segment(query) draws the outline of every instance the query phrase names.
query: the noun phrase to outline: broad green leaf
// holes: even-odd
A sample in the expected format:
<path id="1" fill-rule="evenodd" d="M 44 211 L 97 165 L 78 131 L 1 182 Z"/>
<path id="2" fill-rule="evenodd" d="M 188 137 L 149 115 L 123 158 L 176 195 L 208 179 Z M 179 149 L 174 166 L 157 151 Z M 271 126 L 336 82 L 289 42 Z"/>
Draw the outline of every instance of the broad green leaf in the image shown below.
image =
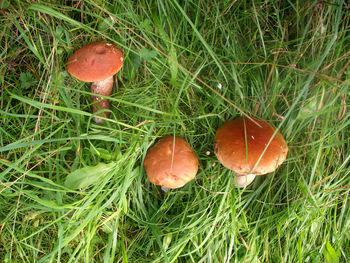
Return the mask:
<path id="1" fill-rule="evenodd" d="M 314 97 L 306 103 L 300 110 L 297 117 L 299 119 L 303 119 L 310 118 L 317 110 L 317 99 L 318 98 Z"/>
<path id="2" fill-rule="evenodd" d="M 74 171 L 68 175 L 65 182 L 65 186 L 69 188 L 74 189 L 83 188 L 92 185 L 96 183 L 106 175 L 115 165 L 113 162 L 108 164 L 102 163 L 97 164 L 99 165 L 93 166 L 88 166 Z"/>
<path id="3" fill-rule="evenodd" d="M 151 20 L 150 19 L 147 19 L 143 20 L 140 24 L 140 28 L 146 30 L 144 31 L 152 32 L 152 28 L 153 29 L 151 24 Z"/>
<path id="4" fill-rule="evenodd" d="M 31 74 L 32 73 L 26 72 L 27 73 L 23 72 L 22 72 L 20 75 L 19 80 L 20 78 L 20 84 L 22 89 L 24 89 L 32 87 L 37 81 Z"/>
<path id="5" fill-rule="evenodd" d="M 140 56 L 147 61 L 149 61 L 157 56 L 157 52 L 154 50 L 149 50 L 146 48 L 142 48 L 140 52 Z"/>
<path id="6" fill-rule="evenodd" d="M 105 31 L 113 27 L 114 23 L 114 20 L 110 17 L 108 17 L 104 19 L 98 24 L 98 30 L 101 31 Z"/>
<path id="7" fill-rule="evenodd" d="M 324 252 L 324 255 L 327 260 L 327 262 L 332 263 L 338 263 L 339 261 L 339 256 L 340 256 L 328 241 L 326 244 L 326 248 Z"/>

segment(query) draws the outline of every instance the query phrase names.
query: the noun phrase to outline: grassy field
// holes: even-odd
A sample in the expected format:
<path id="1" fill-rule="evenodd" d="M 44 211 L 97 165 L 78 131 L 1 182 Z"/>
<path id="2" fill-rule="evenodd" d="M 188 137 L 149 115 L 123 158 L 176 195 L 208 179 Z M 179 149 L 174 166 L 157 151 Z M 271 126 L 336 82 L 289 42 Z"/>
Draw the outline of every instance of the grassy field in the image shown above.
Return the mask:
<path id="1" fill-rule="evenodd" d="M 0 262 L 332 262 L 350 262 L 350 164 L 349 131 L 350 41 L 350 5 L 342 1 L 227 1 L 223 0 L 203 1 L 57 1 L 4 0 L 0 5 L 0 72 Z M 234 189 L 233 173 L 222 166 L 213 154 L 213 142 L 216 129 L 226 121 L 243 114 L 259 117 L 278 127 L 288 143 L 289 149 L 287 160 L 275 173 L 259 177 L 246 189 Z M 66 59 L 80 46 L 95 41 L 104 41 L 116 44 L 124 52 L 124 67 L 118 75 L 118 82 L 111 96 L 111 115 L 104 125 L 94 124 L 89 85 L 73 78 L 66 71 Z M 170 133 L 184 137 L 193 147 L 199 159 L 199 170 L 196 179 L 182 188 L 165 193 L 149 183 L 142 164 L 148 148 L 161 137 Z M 81 184 L 75 188 L 65 180 L 73 175 Z"/>

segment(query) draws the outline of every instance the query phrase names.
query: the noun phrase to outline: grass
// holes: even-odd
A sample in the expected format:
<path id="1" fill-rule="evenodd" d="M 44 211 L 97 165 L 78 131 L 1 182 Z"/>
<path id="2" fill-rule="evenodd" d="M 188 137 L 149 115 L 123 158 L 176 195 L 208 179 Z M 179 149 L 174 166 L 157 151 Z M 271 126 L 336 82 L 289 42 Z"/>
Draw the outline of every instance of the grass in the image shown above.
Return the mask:
<path id="1" fill-rule="evenodd" d="M 129 1 L 5 1 L 1 9 L 0 91 L 0 262 L 348 262 L 350 257 L 349 164 L 349 86 L 350 8 L 342 1 L 139 1 L 135 4 Z M 244 189 L 236 189 L 233 185 L 233 173 L 221 166 L 213 153 L 213 141 L 216 130 L 223 122 L 243 114 L 266 119 L 280 130 L 289 145 L 287 161 L 274 173 L 257 178 L 252 185 Z M 100 40 L 114 43 L 124 51 L 125 64 L 118 76 L 118 84 L 110 98 L 112 104 L 110 119 L 103 126 L 92 123 L 91 102 L 88 84 L 76 80 L 67 73 L 65 63 L 74 50 L 84 44 Z M 158 139 L 168 133 L 183 136 L 193 147 L 201 163 L 196 179 L 182 188 L 165 193 L 148 182 L 142 164 L 148 148 Z M 70 173 L 86 166 L 83 174 L 99 176 L 89 186 L 74 190 L 66 187 L 65 180 Z M 93 167 L 98 164 L 108 164 L 103 171 L 96 172 Z"/>

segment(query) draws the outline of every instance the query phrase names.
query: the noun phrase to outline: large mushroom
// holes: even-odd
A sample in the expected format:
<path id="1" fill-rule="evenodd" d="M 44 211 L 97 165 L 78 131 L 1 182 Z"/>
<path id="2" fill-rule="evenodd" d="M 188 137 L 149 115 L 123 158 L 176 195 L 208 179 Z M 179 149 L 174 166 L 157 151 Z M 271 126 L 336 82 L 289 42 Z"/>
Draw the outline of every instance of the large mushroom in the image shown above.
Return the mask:
<path id="1" fill-rule="evenodd" d="M 198 159 L 190 145 L 182 138 L 174 136 L 166 136 L 161 139 L 152 147 L 147 152 L 144 162 L 146 173 L 151 183 L 161 186 L 163 190 L 172 189 L 181 187 L 190 181 L 196 176 L 198 169 Z"/>
<path id="2" fill-rule="evenodd" d="M 68 59 L 67 66 L 68 72 L 74 77 L 85 82 L 92 82 L 91 89 L 91 93 L 95 93 L 97 95 L 92 97 L 93 102 L 93 112 L 101 110 L 108 110 L 110 106 L 108 99 L 104 99 L 99 95 L 108 96 L 111 94 L 113 86 L 113 76 L 123 67 L 123 54 L 115 45 L 102 42 L 96 42 L 84 46 L 74 52 L 72 56 Z M 109 111 L 105 111 L 96 115 L 98 116 L 109 117 Z M 96 116 L 94 119 L 96 123 L 104 123 L 104 120 Z"/>
<path id="3" fill-rule="evenodd" d="M 235 185 L 239 187 L 244 187 L 248 185 L 254 180 L 257 175 L 261 175 L 273 172 L 277 167 L 283 163 L 287 155 L 288 147 L 282 135 L 278 132 L 272 137 L 275 132 L 275 128 L 264 121 L 254 118 L 255 123 L 251 120 L 244 118 L 238 118 L 225 123 L 217 130 L 215 138 L 214 151 L 218 159 L 222 165 L 236 173 Z"/>

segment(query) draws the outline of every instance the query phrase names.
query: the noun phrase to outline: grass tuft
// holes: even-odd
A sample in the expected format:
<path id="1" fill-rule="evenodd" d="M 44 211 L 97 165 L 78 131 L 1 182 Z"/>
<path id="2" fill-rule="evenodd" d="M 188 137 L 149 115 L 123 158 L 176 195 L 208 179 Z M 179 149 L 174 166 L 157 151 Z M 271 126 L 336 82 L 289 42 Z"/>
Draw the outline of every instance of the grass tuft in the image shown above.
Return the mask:
<path id="1" fill-rule="evenodd" d="M 349 117 L 350 55 L 349 48 L 350 8 L 344 1 L 136 1 L 5 1 L 0 2 L 0 136 L 0 262 L 346 262 L 350 258 L 349 163 L 350 121 Z M 226 121 L 241 115 L 254 116 L 268 121 L 279 129 L 289 145 L 288 159 L 275 173 L 259 177 L 246 189 L 234 189 L 233 173 L 220 165 L 213 152 L 213 141 L 216 129 Z M 88 84 L 74 79 L 67 73 L 65 63 L 76 48 L 94 41 L 104 41 L 117 44 L 124 52 L 124 66 L 111 96 L 111 115 L 104 126 L 94 124 Z M 201 163 L 196 179 L 182 188 L 165 193 L 149 183 L 142 165 L 147 149 L 161 137 L 170 134 L 182 136 L 192 145 Z M 89 172 L 106 164 L 97 181 Z M 85 187 L 75 189 L 72 184 Z"/>

